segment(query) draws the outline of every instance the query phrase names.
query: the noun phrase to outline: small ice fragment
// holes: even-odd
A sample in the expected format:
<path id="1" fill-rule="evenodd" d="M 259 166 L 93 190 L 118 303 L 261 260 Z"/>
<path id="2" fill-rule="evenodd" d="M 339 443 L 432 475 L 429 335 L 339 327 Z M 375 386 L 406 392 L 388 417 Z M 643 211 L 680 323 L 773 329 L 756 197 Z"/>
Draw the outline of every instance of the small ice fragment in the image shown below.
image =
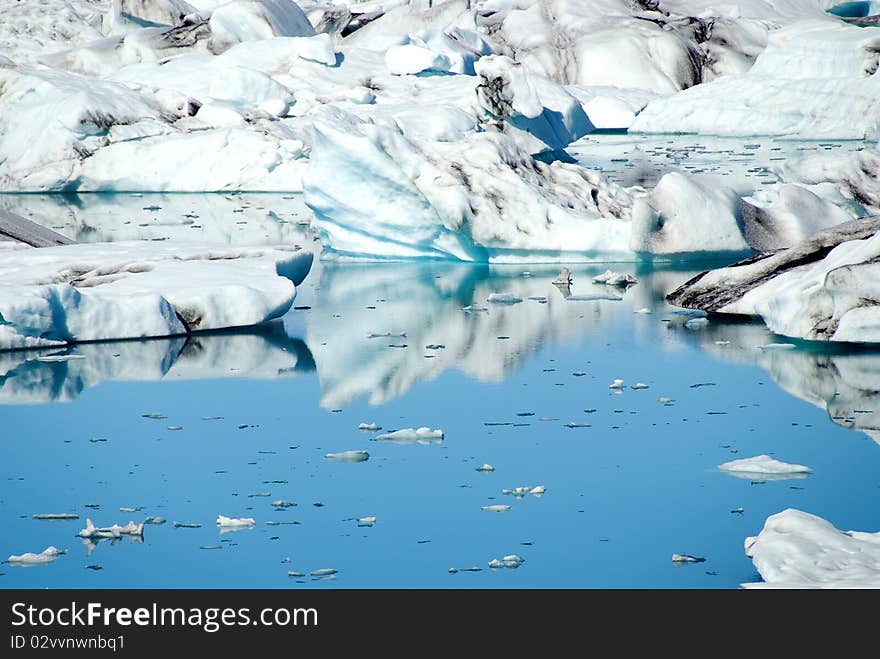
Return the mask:
<path id="1" fill-rule="evenodd" d="M 456 573 L 460 570 L 457 569 L 459 568 L 452 567 L 448 568 L 448 572 L 452 574 Z"/>
<path id="2" fill-rule="evenodd" d="M 175 521 L 174 520 L 173 525 L 174 528 L 201 528 L 202 525 L 199 523 L 186 523 Z"/>
<path id="3" fill-rule="evenodd" d="M 145 524 L 149 524 L 160 525 L 166 522 L 165 518 L 156 516 L 149 516 L 144 521 Z"/>
<path id="4" fill-rule="evenodd" d="M 745 510 L 741 507 L 738 508 L 730 509 L 730 513 L 737 514 L 743 514 Z"/>
<path id="5" fill-rule="evenodd" d="M 587 373 L 582 371 L 576 371 L 572 373 L 573 376 L 578 377 L 582 377 L 586 375 L 587 375 Z"/>
<path id="6" fill-rule="evenodd" d="M 795 344 L 787 343 L 771 343 L 758 346 L 758 349 L 763 351 L 774 350 L 787 350 L 796 348 Z"/>
<path id="7" fill-rule="evenodd" d="M 677 563 L 696 563 L 705 562 L 706 559 L 703 557 L 697 557 L 685 554 L 672 554 L 672 562 Z"/>
<path id="8" fill-rule="evenodd" d="M 219 420 L 223 419 L 225 417 L 219 416 L 202 416 L 201 419 L 202 420 L 206 421 Z"/>
<path id="9" fill-rule="evenodd" d="M 115 525 L 101 528 L 95 526 L 90 518 L 86 518 L 86 528 L 77 533 L 77 536 L 84 538 L 118 538 L 123 535 L 138 536 L 142 536 L 144 523 L 136 524 L 131 520 L 126 526 Z"/>
<path id="10" fill-rule="evenodd" d="M 338 570 L 334 568 L 322 568 L 311 571 L 310 576 L 315 577 L 322 577 L 337 574 Z"/>
<path id="11" fill-rule="evenodd" d="M 84 355 L 76 354 L 68 354 L 66 355 L 49 355 L 37 357 L 36 360 L 45 363 L 49 363 L 66 362 L 72 360 L 80 359 L 84 359 L 86 357 Z"/>
<path id="12" fill-rule="evenodd" d="M 659 397 L 658 400 L 662 405 L 666 406 L 671 405 L 674 401 L 675 400 L 667 397 Z"/>
<path id="13" fill-rule="evenodd" d="M 497 304 L 516 304 L 522 302 L 522 298 L 512 294 L 504 293 L 493 293 L 488 296 L 487 301 L 488 303 Z"/>
<path id="14" fill-rule="evenodd" d="M 348 462 L 353 463 L 365 461 L 369 459 L 369 453 L 364 450 L 350 450 L 348 451 L 333 453 L 329 453 L 325 454 L 325 458 L 328 459 L 343 462 Z"/>
<path id="15" fill-rule="evenodd" d="M 765 478 L 769 476 L 778 479 L 803 477 L 812 472 L 811 468 L 803 465 L 787 463 L 772 458 L 768 455 L 763 454 L 758 456 L 731 461 L 718 465 L 718 469 L 744 478 L 751 478 L 758 474 Z"/>
<path id="16" fill-rule="evenodd" d="M 119 510 L 120 512 L 131 513 L 138 512 L 143 508 L 139 507 L 120 507 Z"/>
<path id="17" fill-rule="evenodd" d="M 515 554 L 511 555 L 506 555 L 501 559 L 504 567 L 511 568 L 518 568 L 526 560 Z"/>
<path id="18" fill-rule="evenodd" d="M 528 299 L 534 301 L 541 303 L 545 303 L 548 301 L 547 300 L 546 296 L 529 296 Z"/>
<path id="19" fill-rule="evenodd" d="M 222 549 L 221 545 L 212 544 L 214 545 L 202 545 L 201 544 L 200 549 L 207 550 L 211 550 Z"/>
<path id="20" fill-rule="evenodd" d="M 591 427 L 591 424 L 587 423 L 579 422 L 569 422 L 565 424 L 565 427 L 570 428 L 582 428 Z"/>
<path id="21" fill-rule="evenodd" d="M 263 498 L 272 496 L 270 492 L 256 492 L 258 493 L 253 493 L 246 495 L 250 498 L 259 497 Z"/>
<path id="22" fill-rule="evenodd" d="M 495 569 L 501 568 L 505 567 L 503 562 L 501 560 L 497 559 L 492 559 L 488 564 L 489 567 Z"/>
<path id="23" fill-rule="evenodd" d="M 467 305 L 461 309 L 467 313 L 485 312 L 489 312 L 487 307 L 481 307 L 473 305 Z"/>
<path id="24" fill-rule="evenodd" d="M 477 467 L 476 466 L 476 471 L 483 472 L 492 472 L 496 469 L 491 465 L 487 463 L 485 463 Z"/>
<path id="25" fill-rule="evenodd" d="M 66 550 L 60 550 L 53 546 L 49 546 L 43 552 L 37 553 L 28 552 L 21 555 L 10 555 L 7 560 L 8 563 L 14 565 L 31 565 L 46 564 L 54 561 L 58 556 L 66 553 Z"/>
<path id="26" fill-rule="evenodd" d="M 610 389 L 619 389 L 623 388 L 624 380 L 618 378 L 613 381 L 609 386 Z"/>
<path id="27" fill-rule="evenodd" d="M 520 276 L 525 278 L 530 277 L 532 276 L 530 271 L 523 271 Z"/>
<path id="28" fill-rule="evenodd" d="M 649 385 L 639 382 L 631 386 L 631 389 L 636 390 L 641 390 L 649 388 Z"/>
<path id="29" fill-rule="evenodd" d="M 481 506 L 481 510 L 492 512 L 505 512 L 509 510 L 512 506 L 505 504 L 493 504 L 491 505 Z"/>
<path id="30" fill-rule="evenodd" d="M 688 320 L 684 323 L 684 327 L 688 329 L 700 329 L 705 328 L 709 323 L 709 319 L 702 317 L 694 318 Z"/>
<path id="31" fill-rule="evenodd" d="M 32 515 L 32 519 L 43 520 L 74 520 L 79 519 L 79 515 L 71 513 L 42 513 Z"/>
<path id="32" fill-rule="evenodd" d="M 533 487 L 529 492 L 531 494 L 537 496 L 543 495 L 546 491 L 546 490 L 545 486 L 541 485 Z"/>
<path id="33" fill-rule="evenodd" d="M 439 350 L 444 349 L 447 347 L 443 344 L 427 344 L 424 349 L 431 350 Z"/>
<path id="34" fill-rule="evenodd" d="M 639 314 L 648 314 L 652 313 L 650 309 L 648 308 L 641 308 L 634 310 L 633 314 L 634 313 Z"/>
<path id="35" fill-rule="evenodd" d="M 552 284 L 563 285 L 570 285 L 572 282 L 571 272 L 569 268 L 563 267 L 559 275 L 553 280 Z"/>
<path id="36" fill-rule="evenodd" d="M 166 417 L 168 416 L 161 413 L 155 412 L 153 413 L 143 414 L 142 417 L 146 418 L 159 420 L 168 418 Z"/>
<path id="37" fill-rule="evenodd" d="M 377 516 L 365 516 L 367 517 L 358 518 L 357 521 L 358 526 L 373 526 L 377 520 Z"/>
<path id="38" fill-rule="evenodd" d="M 245 528 L 254 526 L 256 523 L 253 518 L 232 518 L 224 516 L 222 514 L 217 516 L 216 524 L 222 528 Z"/>
<path id="39" fill-rule="evenodd" d="M 284 500 L 277 500 L 271 503 L 277 508 L 286 508 L 298 506 L 295 502 Z"/>
<path id="40" fill-rule="evenodd" d="M 730 340 L 716 340 L 714 343 L 719 346 L 725 346 L 730 344 Z"/>
<path id="41" fill-rule="evenodd" d="M 399 332 L 395 333 L 389 332 L 379 333 L 370 331 L 367 335 L 367 339 L 376 338 L 406 338 L 406 332 L 404 331 Z"/>
<path id="42" fill-rule="evenodd" d="M 300 572 L 296 571 L 288 571 L 287 576 L 292 578 L 305 577 L 305 573 Z"/>
<path id="43" fill-rule="evenodd" d="M 421 444 L 434 443 L 442 442 L 444 438 L 444 432 L 440 429 L 433 429 L 426 427 L 420 427 L 416 429 L 410 428 L 402 429 L 379 435 L 375 439 L 378 441 L 387 441 L 404 444 L 417 442 Z"/>
<path id="44" fill-rule="evenodd" d="M 181 426 L 174 425 L 170 425 L 166 428 L 170 431 L 178 431 L 183 429 L 183 427 Z"/>
<path id="45" fill-rule="evenodd" d="M 593 283 L 601 283 L 612 286 L 626 287 L 637 284 L 638 280 L 632 275 L 628 273 L 620 273 L 609 270 L 606 270 L 605 272 L 593 278 Z"/>

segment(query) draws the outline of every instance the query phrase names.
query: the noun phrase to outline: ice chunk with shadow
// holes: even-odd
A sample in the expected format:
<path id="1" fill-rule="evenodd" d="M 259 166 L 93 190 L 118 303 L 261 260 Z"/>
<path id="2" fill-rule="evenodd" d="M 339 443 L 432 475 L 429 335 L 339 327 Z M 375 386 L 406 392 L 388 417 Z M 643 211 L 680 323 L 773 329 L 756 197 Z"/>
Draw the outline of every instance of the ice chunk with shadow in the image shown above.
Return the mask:
<path id="1" fill-rule="evenodd" d="M 777 460 L 765 454 L 758 456 L 731 461 L 718 465 L 718 469 L 737 477 L 749 480 L 757 478 L 764 480 L 783 480 L 795 478 L 806 478 L 813 470 L 809 467 L 802 465 L 787 463 Z"/>
<path id="2" fill-rule="evenodd" d="M 55 561 L 59 555 L 67 553 L 66 550 L 60 550 L 53 546 L 48 546 L 43 552 L 37 553 L 29 552 L 19 555 L 10 555 L 7 560 L 10 565 L 25 566 L 40 565 L 44 565 Z"/>
<path id="3" fill-rule="evenodd" d="M 369 458 L 369 453 L 364 450 L 349 450 L 347 451 L 325 454 L 325 458 L 333 461 L 353 463 L 367 461 Z"/>
<path id="4" fill-rule="evenodd" d="M 444 432 L 439 429 L 433 429 L 426 427 L 420 427 L 416 429 L 410 428 L 402 429 L 379 435 L 375 437 L 376 441 L 381 441 L 399 444 L 407 444 L 418 443 L 423 445 L 442 443 L 444 436 Z"/>

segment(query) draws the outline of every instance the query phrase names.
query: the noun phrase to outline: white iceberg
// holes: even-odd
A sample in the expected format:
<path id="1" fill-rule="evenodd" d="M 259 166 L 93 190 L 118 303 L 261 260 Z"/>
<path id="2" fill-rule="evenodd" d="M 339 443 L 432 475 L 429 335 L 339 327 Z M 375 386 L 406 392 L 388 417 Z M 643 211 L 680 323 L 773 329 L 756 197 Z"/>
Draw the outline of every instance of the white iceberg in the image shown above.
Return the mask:
<path id="1" fill-rule="evenodd" d="M 80 341 L 181 335 L 196 331 L 258 324 L 283 315 L 291 306 L 296 293 L 295 282 L 301 283 L 311 266 L 312 254 L 283 247 L 255 248 L 219 248 L 139 242 L 123 242 L 108 244 L 86 244 L 0 252 L 0 314 L 4 321 L 0 328 L 0 349 L 58 345 Z"/>
<path id="2" fill-rule="evenodd" d="M 757 536 L 745 538 L 745 550 L 764 582 L 741 584 L 746 588 L 861 588 L 880 589 L 880 534 L 854 531 L 842 532 L 820 517 L 794 509 L 788 509 L 767 518 L 763 528 Z"/>
<path id="3" fill-rule="evenodd" d="M 345 452 L 329 453 L 325 454 L 326 459 L 343 462 L 361 462 L 369 459 L 369 453 L 364 450 L 350 450 Z"/>
<path id="4" fill-rule="evenodd" d="M 86 523 L 86 528 L 77 533 L 78 537 L 89 539 L 118 538 L 124 535 L 129 536 L 143 536 L 144 523 L 137 524 L 132 521 L 123 526 L 115 524 L 109 527 L 97 527 L 93 524 L 92 520 L 87 518 Z"/>
<path id="5" fill-rule="evenodd" d="M 401 444 L 417 443 L 422 444 L 441 443 L 444 438 L 444 432 L 440 429 L 433 429 L 426 427 L 420 427 L 416 429 L 410 428 L 401 429 L 376 436 L 376 441 L 384 441 Z"/>
<path id="6" fill-rule="evenodd" d="M 20 565 L 24 566 L 45 564 L 53 562 L 58 556 L 66 553 L 66 550 L 59 550 L 53 546 L 49 546 L 42 552 L 38 553 L 28 552 L 21 555 L 10 555 L 6 561 L 12 565 Z"/>
<path id="7" fill-rule="evenodd" d="M 247 528 L 255 526 L 256 523 L 254 518 L 235 518 L 227 517 L 221 514 L 217 516 L 216 525 L 222 529 L 230 529 Z"/>
<path id="8" fill-rule="evenodd" d="M 782 462 L 767 455 L 763 454 L 754 457 L 735 460 L 718 465 L 718 469 L 741 478 L 751 479 L 757 477 L 775 479 L 802 478 L 812 472 L 812 468 L 802 465 Z"/>
<path id="9" fill-rule="evenodd" d="M 603 283 L 610 286 L 628 287 L 639 282 L 633 274 L 616 272 L 609 269 L 603 273 L 592 278 L 594 283 Z"/>
<path id="10" fill-rule="evenodd" d="M 493 504 L 489 505 L 481 506 L 481 510 L 492 512 L 506 512 L 510 510 L 511 506 L 507 504 Z"/>

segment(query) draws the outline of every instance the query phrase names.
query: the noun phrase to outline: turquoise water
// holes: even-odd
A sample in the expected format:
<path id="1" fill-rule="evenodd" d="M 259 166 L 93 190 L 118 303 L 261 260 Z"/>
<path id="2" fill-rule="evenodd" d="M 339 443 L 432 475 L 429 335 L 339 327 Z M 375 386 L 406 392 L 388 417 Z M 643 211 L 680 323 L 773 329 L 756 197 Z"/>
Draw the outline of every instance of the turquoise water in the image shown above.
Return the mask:
<path id="1" fill-rule="evenodd" d="M 182 339 L 80 345 L 69 350 L 84 358 L 45 364 L 32 352 L 0 353 L 0 557 L 57 546 L 69 552 L 48 565 L 25 568 L 0 564 L 0 587 L 294 587 L 492 587 L 731 588 L 760 578 L 742 548 L 745 537 L 759 533 L 766 517 L 791 506 L 824 517 L 843 530 L 880 530 L 880 446 L 869 436 L 880 423 L 874 412 L 880 387 L 880 353 L 800 346 L 786 351 L 758 348 L 778 340 L 757 323 L 694 322 L 663 303 L 664 294 L 710 263 L 686 271 L 615 265 L 640 279 L 616 300 L 572 301 L 551 283 L 557 268 L 433 264 L 318 265 L 301 288 L 296 306 L 282 321 L 256 332 L 220 333 Z M 739 479 L 716 470 L 719 463 L 765 453 L 815 470 L 805 479 L 759 482 Z M 167 523 L 146 526 L 142 540 L 88 545 L 75 536 L 89 516 L 99 527 L 139 520 L 160 515 Z M 359 423 L 376 423 L 386 430 L 423 426 L 444 429 L 443 442 L 405 445 L 379 441 Z M 603 266 L 574 268 L 574 296 L 614 293 L 590 280 Z M 255 528 L 221 534 L 214 522 L 218 515 L 255 518 Z M 370 459 L 355 464 L 327 460 L 325 453 L 367 449 Z M 519 568 L 489 569 L 488 562 L 513 553 L 526 559 Z M 517 294 L 523 302 L 506 306 L 485 303 L 490 292 Z M 544 484 L 545 495 L 517 498 L 501 490 Z M 75 513 L 79 521 L 41 521 L 30 516 L 41 513 Z M 673 552 L 706 557 L 703 563 L 675 566 Z M 322 568 L 339 570 L 331 578 L 289 577 Z M 487 512 L 481 506 L 510 504 L 507 512 Z M 298 505 L 276 510 L 271 502 L 284 499 Z M 625 380 L 619 394 L 608 388 L 616 377 Z M 357 526 L 365 516 L 377 516 L 375 526 Z M 496 467 L 490 474 L 475 469 L 486 462 Z M 407 336 L 367 338 L 369 332 Z M 473 303 L 489 311 L 464 312 Z M 174 520 L 201 528 L 174 528 Z"/>

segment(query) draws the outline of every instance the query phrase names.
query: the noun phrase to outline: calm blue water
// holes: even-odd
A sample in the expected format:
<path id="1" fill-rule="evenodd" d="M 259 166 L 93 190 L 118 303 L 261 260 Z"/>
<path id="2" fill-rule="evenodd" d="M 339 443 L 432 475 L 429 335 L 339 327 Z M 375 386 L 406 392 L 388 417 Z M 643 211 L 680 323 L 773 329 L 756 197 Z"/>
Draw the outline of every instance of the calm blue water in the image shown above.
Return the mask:
<path id="1" fill-rule="evenodd" d="M 616 265 L 640 278 L 619 300 L 570 301 L 551 283 L 557 268 L 424 265 L 318 266 L 300 290 L 296 309 L 270 329 L 183 339 L 84 345 L 71 350 L 86 358 L 47 365 L 30 353 L 0 354 L 0 557 L 57 546 L 69 551 L 50 565 L 28 568 L 0 565 L 0 587 L 296 587 L 598 587 L 729 588 L 760 579 L 743 551 L 743 539 L 759 532 L 766 517 L 791 506 L 824 517 L 841 529 L 880 530 L 880 447 L 862 430 L 880 427 L 873 410 L 880 387 L 880 354 L 819 351 L 808 346 L 767 352 L 756 347 L 777 340 L 756 323 L 694 325 L 663 303 L 663 295 L 698 271 L 660 271 Z M 755 483 L 720 473 L 717 464 L 763 453 L 815 469 L 807 479 Z M 166 517 L 166 525 L 147 525 L 142 542 L 102 542 L 90 549 L 76 536 L 88 515 L 99 527 L 149 516 Z M 424 425 L 445 430 L 443 443 L 403 445 L 372 441 L 375 434 L 356 429 L 360 422 L 376 422 L 385 430 Z M 256 528 L 221 534 L 214 523 L 217 515 L 255 517 Z M 603 267 L 575 268 L 574 295 L 607 291 L 589 281 Z M 351 464 L 326 460 L 326 452 L 367 449 L 369 461 Z M 338 569 L 336 579 L 289 578 L 288 570 Z M 488 569 L 489 560 L 515 553 L 526 559 L 518 569 Z M 544 484 L 546 495 L 516 499 L 501 489 Z M 485 303 L 491 292 L 515 293 L 524 302 L 503 307 Z M 707 562 L 677 567 L 669 560 L 674 552 L 704 556 Z M 77 521 L 38 521 L 31 514 L 77 512 Z M 406 332 L 406 338 L 367 338 L 367 332 Z M 483 512 L 481 505 L 511 504 L 508 513 Z M 299 504 L 278 512 L 270 503 L 280 498 Z M 374 527 L 357 527 L 356 517 L 377 516 Z M 617 377 L 626 382 L 620 395 L 607 387 Z M 483 305 L 489 312 L 464 313 L 467 304 Z M 496 467 L 491 474 L 474 470 L 484 462 Z M 449 574 L 450 566 L 483 570 Z M 174 520 L 202 528 L 173 528 Z"/>

